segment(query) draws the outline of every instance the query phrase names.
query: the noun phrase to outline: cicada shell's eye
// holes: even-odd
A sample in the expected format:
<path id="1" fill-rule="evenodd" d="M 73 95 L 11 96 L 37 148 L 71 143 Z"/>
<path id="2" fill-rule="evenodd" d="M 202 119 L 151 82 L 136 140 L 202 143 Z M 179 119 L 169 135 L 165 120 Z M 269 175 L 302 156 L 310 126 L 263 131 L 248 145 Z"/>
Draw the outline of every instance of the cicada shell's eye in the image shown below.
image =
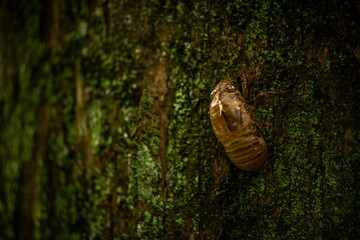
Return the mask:
<path id="1" fill-rule="evenodd" d="M 233 85 L 227 84 L 228 85 L 224 86 L 223 91 L 230 92 L 231 92 L 235 89 Z"/>

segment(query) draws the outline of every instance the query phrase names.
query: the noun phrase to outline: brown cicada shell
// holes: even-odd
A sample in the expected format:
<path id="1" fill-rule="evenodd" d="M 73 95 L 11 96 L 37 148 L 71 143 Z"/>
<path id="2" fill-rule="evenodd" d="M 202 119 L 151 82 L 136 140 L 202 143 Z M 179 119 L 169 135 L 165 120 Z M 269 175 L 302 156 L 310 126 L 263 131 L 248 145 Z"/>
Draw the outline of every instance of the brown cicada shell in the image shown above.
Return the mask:
<path id="1" fill-rule="evenodd" d="M 228 157 L 238 168 L 245 170 L 255 170 L 263 166 L 267 155 L 267 147 L 266 143 L 260 134 L 260 126 L 257 120 L 248 107 L 245 100 L 237 89 L 227 80 L 222 80 L 215 88 L 211 94 L 210 113 L 210 118 L 213 130 L 220 142 L 224 147 Z"/>

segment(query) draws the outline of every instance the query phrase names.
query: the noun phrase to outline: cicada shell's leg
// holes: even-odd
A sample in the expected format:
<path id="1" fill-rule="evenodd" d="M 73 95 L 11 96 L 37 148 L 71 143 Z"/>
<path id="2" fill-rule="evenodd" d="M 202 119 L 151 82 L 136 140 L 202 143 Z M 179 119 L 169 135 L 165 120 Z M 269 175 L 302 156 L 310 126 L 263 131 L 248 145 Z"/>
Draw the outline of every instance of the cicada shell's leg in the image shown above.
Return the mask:
<path id="1" fill-rule="evenodd" d="M 265 92 L 261 92 L 257 97 L 253 106 L 252 105 L 252 110 L 256 109 L 260 105 L 263 103 L 265 96 L 274 95 L 283 95 L 287 93 L 289 91 L 284 91 L 280 92 L 276 91 L 263 91 Z"/>
<path id="2" fill-rule="evenodd" d="M 219 100 L 219 107 L 220 111 L 219 115 L 222 116 L 223 106 L 221 100 Z"/>
<path id="3" fill-rule="evenodd" d="M 288 139 L 288 136 L 286 134 L 282 133 L 277 129 L 269 123 L 267 122 L 262 122 L 261 124 L 263 128 L 266 126 L 272 129 L 275 134 L 283 138 Z"/>
<path id="4" fill-rule="evenodd" d="M 271 128 L 274 132 L 278 132 L 276 128 L 272 126 L 269 122 L 262 122 L 261 124 L 263 128 L 266 126 Z"/>
<path id="5" fill-rule="evenodd" d="M 249 100 L 249 83 L 247 79 L 245 78 L 243 78 L 241 86 L 242 88 L 242 96 L 247 100 Z"/>

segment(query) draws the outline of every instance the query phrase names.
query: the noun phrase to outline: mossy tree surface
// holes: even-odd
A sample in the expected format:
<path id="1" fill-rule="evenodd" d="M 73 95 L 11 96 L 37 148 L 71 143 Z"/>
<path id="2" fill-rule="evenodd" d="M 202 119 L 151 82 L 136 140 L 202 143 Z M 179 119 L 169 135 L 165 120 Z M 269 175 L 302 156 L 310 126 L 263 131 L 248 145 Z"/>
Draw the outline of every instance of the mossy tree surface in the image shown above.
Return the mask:
<path id="1" fill-rule="evenodd" d="M 360 136 L 359 132 L 360 106 L 360 2 L 348 1 L 230 1 L 57 1 L 8 1 L 1 2 L 0 118 L 0 239 L 330 239 L 353 239 L 360 235 L 360 209 L 359 182 Z M 240 89 L 241 81 L 247 79 L 250 84 L 250 106 L 261 91 L 288 91 L 286 95 L 266 98 L 263 104 L 255 113 L 259 119 L 274 126 L 280 134 L 267 127 L 263 135 L 268 145 L 268 156 L 265 166 L 258 171 L 248 172 L 236 168 L 227 158 L 212 131 L 208 113 L 210 94 L 216 83 L 229 76 Z"/>

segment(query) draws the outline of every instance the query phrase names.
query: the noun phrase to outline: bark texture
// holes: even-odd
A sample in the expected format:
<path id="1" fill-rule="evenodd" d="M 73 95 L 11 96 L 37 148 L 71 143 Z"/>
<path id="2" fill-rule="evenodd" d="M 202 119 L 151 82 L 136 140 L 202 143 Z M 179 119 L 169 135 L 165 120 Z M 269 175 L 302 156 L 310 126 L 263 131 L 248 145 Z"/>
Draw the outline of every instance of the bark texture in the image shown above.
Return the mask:
<path id="1" fill-rule="evenodd" d="M 0 5 L 0 239 L 338 239 L 356 239 L 360 233 L 359 177 L 360 141 L 359 127 L 360 113 L 360 1 L 282 1 L 278 0 L 194 1 L 115 1 L 3 0 Z M 265 127 L 264 139 L 268 150 L 265 165 L 256 171 L 243 171 L 232 164 L 212 131 L 209 113 L 210 93 L 221 80 L 230 78 L 249 103 L 260 106 L 253 112 L 261 122 L 266 122 L 275 128 Z M 256 99 L 260 92 L 285 92 L 286 94 Z"/>

